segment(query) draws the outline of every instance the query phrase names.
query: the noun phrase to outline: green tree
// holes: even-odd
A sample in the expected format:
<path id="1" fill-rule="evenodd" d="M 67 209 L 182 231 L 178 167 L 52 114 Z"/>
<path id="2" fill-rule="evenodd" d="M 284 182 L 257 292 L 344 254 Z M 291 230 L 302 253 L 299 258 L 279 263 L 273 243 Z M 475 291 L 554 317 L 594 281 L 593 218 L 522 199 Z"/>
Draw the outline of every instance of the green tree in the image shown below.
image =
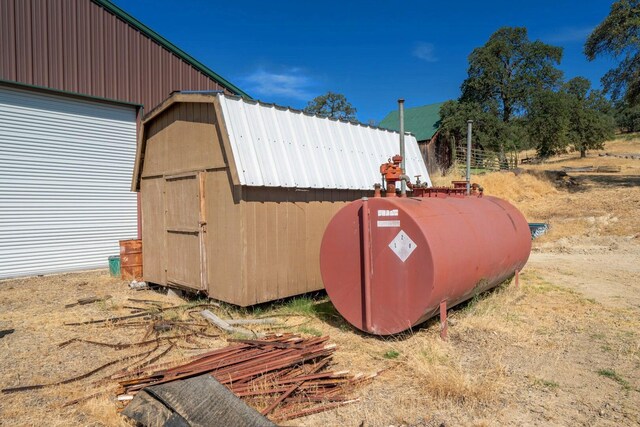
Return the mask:
<path id="1" fill-rule="evenodd" d="M 583 77 L 579 76 L 564 83 L 562 89 L 567 93 L 579 100 L 582 101 L 586 100 L 590 90 L 591 86 L 591 82 L 587 79 Z"/>
<path id="2" fill-rule="evenodd" d="M 356 114 L 357 110 L 349 103 L 344 95 L 329 91 L 325 94 L 317 97 L 310 101 L 304 109 L 305 112 L 323 117 L 353 121 L 356 121 Z"/>
<path id="3" fill-rule="evenodd" d="M 640 103 L 640 0 L 618 0 L 612 4 L 609 15 L 594 30 L 587 39 L 584 48 L 585 54 L 590 61 L 602 55 L 609 55 L 620 60 L 618 66 L 608 71 L 602 79 L 603 86 L 606 92 L 610 93 L 613 99 L 617 100 L 624 97 L 632 105 Z"/>
<path id="4" fill-rule="evenodd" d="M 582 77 L 576 77 L 565 83 L 559 91 L 543 91 L 536 95 L 529 110 L 528 121 L 528 133 L 540 156 L 545 157 L 571 149 L 579 151 L 581 156 L 585 158 L 587 150 L 602 148 L 605 141 L 613 135 L 614 123 L 613 117 L 606 112 L 611 109 L 606 100 L 599 91 L 592 91 L 590 81 Z"/>
<path id="5" fill-rule="evenodd" d="M 589 105 L 593 108 L 600 112 L 608 115 L 614 117 L 615 115 L 615 107 L 611 100 L 607 98 L 602 90 L 596 90 L 592 89 L 589 95 L 588 100 Z"/>
<path id="6" fill-rule="evenodd" d="M 619 102 L 616 106 L 614 112 L 616 123 L 622 132 L 636 132 L 640 131 L 640 104 L 633 106 L 630 105 L 626 102 Z"/>
<path id="7" fill-rule="evenodd" d="M 474 49 L 469 58 L 468 78 L 462 84 L 462 101 L 473 101 L 479 103 L 483 109 L 499 116 L 504 123 L 509 123 L 514 115 L 525 113 L 533 97 L 537 92 L 555 88 L 562 78 L 562 72 L 555 67 L 560 62 L 562 55 L 562 48 L 548 45 L 539 41 L 530 41 L 525 27 L 502 27 L 492 34 L 484 46 Z"/>
<path id="8" fill-rule="evenodd" d="M 563 90 L 569 97 L 569 141 L 573 149 L 579 150 L 581 157 L 585 157 L 588 149 L 602 149 L 605 141 L 613 136 L 615 124 L 613 117 L 602 110 L 609 110 L 606 106 L 607 100 L 597 91 L 591 91 L 591 82 L 584 77 L 577 77 L 570 80 L 563 85 Z"/>
<path id="9" fill-rule="evenodd" d="M 486 134 L 493 137 L 492 143 L 483 145 L 499 152 L 501 159 L 505 158 L 504 149 L 518 149 L 526 145 L 526 129 L 522 124 L 522 119 L 527 113 L 535 96 L 539 92 L 556 88 L 562 78 L 562 72 L 556 68 L 562 57 L 562 48 L 548 45 L 539 41 L 532 41 L 528 38 L 527 29 L 520 27 L 503 27 L 494 32 L 484 45 L 473 50 L 469 57 L 468 77 L 462 84 L 461 104 L 472 103 L 477 104 L 482 112 L 494 116 L 494 121 L 484 120 L 492 129 L 485 129 Z"/>
<path id="10" fill-rule="evenodd" d="M 527 120 L 528 134 L 531 141 L 536 147 L 538 155 L 543 158 L 565 151 L 571 141 L 570 136 L 570 126 L 571 128 L 570 116 L 571 96 L 565 92 L 557 92 L 548 90 L 539 92 L 533 97 Z"/>
<path id="11" fill-rule="evenodd" d="M 496 150 L 497 147 L 496 142 L 500 136 L 502 128 L 502 124 L 498 118 L 492 114 L 482 110 L 481 106 L 477 103 L 473 102 L 463 102 L 451 100 L 444 103 L 440 109 L 440 123 L 439 121 L 440 136 L 450 143 L 454 149 L 461 142 L 466 141 L 467 129 L 467 120 L 474 120 L 473 129 L 473 144 L 488 150 Z"/>

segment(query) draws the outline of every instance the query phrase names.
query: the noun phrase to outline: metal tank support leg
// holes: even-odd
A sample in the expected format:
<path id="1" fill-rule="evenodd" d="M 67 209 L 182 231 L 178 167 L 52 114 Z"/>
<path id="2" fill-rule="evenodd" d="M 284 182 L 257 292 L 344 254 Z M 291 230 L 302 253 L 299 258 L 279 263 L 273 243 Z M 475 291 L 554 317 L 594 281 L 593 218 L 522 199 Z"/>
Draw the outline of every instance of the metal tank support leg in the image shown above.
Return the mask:
<path id="1" fill-rule="evenodd" d="M 515 288 L 518 289 L 519 287 L 519 270 L 516 269 L 515 272 L 515 277 L 514 275 L 515 281 Z"/>
<path id="2" fill-rule="evenodd" d="M 448 325 L 447 318 L 447 305 L 446 300 L 442 300 L 440 304 L 440 336 L 442 340 L 447 340 Z"/>

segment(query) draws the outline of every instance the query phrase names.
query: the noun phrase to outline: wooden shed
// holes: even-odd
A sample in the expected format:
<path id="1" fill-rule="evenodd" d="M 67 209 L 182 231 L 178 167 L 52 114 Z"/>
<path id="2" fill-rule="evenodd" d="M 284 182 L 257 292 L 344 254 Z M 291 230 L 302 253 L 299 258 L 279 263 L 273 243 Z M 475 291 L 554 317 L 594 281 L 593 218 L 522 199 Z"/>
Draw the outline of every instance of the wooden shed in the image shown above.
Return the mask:
<path id="1" fill-rule="evenodd" d="M 371 194 L 373 183 L 380 182 L 379 165 L 398 152 L 398 133 L 369 126 L 317 117 L 298 111 L 219 93 L 200 94 L 174 93 L 144 120 L 137 152 L 132 187 L 141 195 L 144 279 L 149 282 L 201 292 L 219 300 L 245 306 L 321 289 L 322 285 L 319 266 L 319 248 L 324 229 L 334 213 L 347 202 Z M 429 178 L 414 137 L 406 136 L 407 174 Z"/>

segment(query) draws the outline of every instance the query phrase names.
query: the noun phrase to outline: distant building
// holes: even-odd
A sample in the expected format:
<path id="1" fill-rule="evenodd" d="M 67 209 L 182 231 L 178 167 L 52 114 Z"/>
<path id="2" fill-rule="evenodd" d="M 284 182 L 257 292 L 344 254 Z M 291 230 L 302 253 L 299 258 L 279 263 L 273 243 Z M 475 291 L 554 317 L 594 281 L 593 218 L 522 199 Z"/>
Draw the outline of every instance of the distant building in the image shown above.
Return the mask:
<path id="1" fill-rule="evenodd" d="M 450 162 L 448 153 L 449 147 L 443 147 L 439 150 L 437 141 L 440 118 L 440 109 L 443 103 L 436 103 L 418 107 L 410 108 L 406 108 L 404 112 L 405 126 L 405 131 L 413 134 L 418 142 L 419 147 L 430 174 L 438 174 L 444 167 L 448 167 Z M 379 124 L 380 127 L 393 130 L 399 130 L 399 114 L 397 109 L 389 113 Z"/>

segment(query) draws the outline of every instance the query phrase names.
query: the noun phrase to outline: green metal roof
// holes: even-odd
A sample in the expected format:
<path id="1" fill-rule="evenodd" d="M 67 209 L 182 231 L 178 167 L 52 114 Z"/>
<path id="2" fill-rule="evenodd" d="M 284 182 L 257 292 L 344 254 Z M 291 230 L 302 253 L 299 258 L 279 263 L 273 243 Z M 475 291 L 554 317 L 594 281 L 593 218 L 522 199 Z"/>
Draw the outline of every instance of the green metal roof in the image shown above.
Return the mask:
<path id="1" fill-rule="evenodd" d="M 243 91 L 179 48 L 157 33 L 117 6 L 108 0 L 90 0 L 109 11 L 130 25 L 192 66 L 207 76 L 223 85 L 228 89 L 236 94 L 249 99 L 252 99 L 250 95 Z"/>
<path id="2" fill-rule="evenodd" d="M 440 119 L 440 108 L 444 103 L 436 103 L 419 107 L 409 108 L 405 108 L 404 112 L 405 126 L 405 131 L 410 132 L 415 135 L 417 141 L 430 140 L 438 129 L 437 124 Z M 398 110 L 393 110 L 379 123 L 379 127 L 395 130 L 399 130 L 399 114 Z"/>

